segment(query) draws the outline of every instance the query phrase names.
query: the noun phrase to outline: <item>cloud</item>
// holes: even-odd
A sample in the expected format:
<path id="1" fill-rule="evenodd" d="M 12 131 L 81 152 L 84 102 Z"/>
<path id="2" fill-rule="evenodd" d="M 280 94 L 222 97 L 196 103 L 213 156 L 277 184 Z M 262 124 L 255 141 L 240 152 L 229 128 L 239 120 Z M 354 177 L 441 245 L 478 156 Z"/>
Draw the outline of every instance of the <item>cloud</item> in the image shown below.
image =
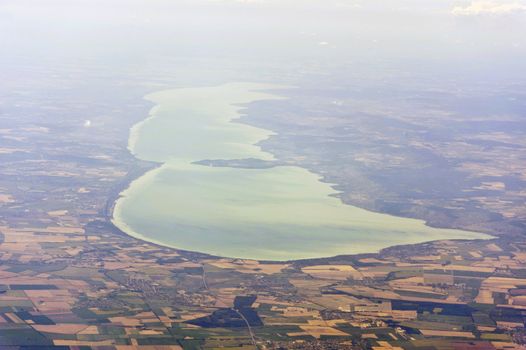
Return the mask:
<path id="1" fill-rule="evenodd" d="M 87 128 L 91 127 L 91 123 L 92 124 L 90 120 L 86 120 L 83 125 L 86 129 Z"/>
<path id="2" fill-rule="evenodd" d="M 209 2 L 218 3 L 233 3 L 248 4 L 259 3 L 263 3 L 263 1 L 261 0 L 208 0 Z"/>
<path id="3" fill-rule="evenodd" d="M 470 5 L 464 6 L 455 6 L 451 12 L 454 16 L 467 16 L 490 15 L 503 15 L 517 13 L 526 12 L 526 2 L 507 2 L 509 3 L 498 1 L 472 1 Z"/>

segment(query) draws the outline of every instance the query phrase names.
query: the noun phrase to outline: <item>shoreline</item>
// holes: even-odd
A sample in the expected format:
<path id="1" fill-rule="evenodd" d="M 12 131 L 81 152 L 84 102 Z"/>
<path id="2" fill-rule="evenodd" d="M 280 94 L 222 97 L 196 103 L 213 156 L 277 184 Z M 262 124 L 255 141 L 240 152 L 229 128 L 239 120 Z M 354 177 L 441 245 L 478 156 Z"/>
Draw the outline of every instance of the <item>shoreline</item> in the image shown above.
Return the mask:
<path id="1" fill-rule="evenodd" d="M 173 244 L 165 243 L 160 240 L 149 238 L 137 232 L 116 215 L 115 211 L 119 201 L 124 200 L 126 193 L 135 184 L 139 181 L 146 181 L 148 176 L 153 176 L 164 167 L 168 163 L 164 163 L 141 159 L 134 151 L 133 148 L 137 140 L 139 129 L 149 121 L 155 118 L 155 113 L 160 107 L 159 103 L 151 108 L 148 117 L 132 125 L 129 130 L 129 136 L 127 149 L 134 158 L 135 162 L 134 166 L 123 181 L 119 185 L 111 194 L 105 209 L 105 216 L 113 226 L 120 232 L 134 239 L 162 247 L 172 249 L 180 253 L 187 254 L 192 254 L 214 258 L 220 258 L 252 260 L 271 262 L 296 261 L 314 260 L 372 254 L 375 255 L 381 253 L 383 250 L 395 247 L 424 244 L 440 241 L 466 241 L 491 240 L 498 237 L 489 234 L 480 232 L 447 227 L 435 227 L 430 225 L 423 219 L 399 216 L 393 214 L 371 210 L 353 205 L 343 201 L 338 191 L 330 196 L 336 197 L 344 206 L 351 206 L 365 211 L 389 216 L 394 218 L 401 219 L 415 220 L 430 228 L 441 229 L 460 230 L 475 234 L 487 236 L 483 238 L 433 239 L 427 241 L 399 244 L 392 245 L 365 252 L 359 252 L 347 254 L 341 254 L 301 258 L 284 259 L 274 260 L 240 257 L 221 256 L 217 254 L 201 252 L 197 250 L 188 250 L 180 248 Z M 236 118 L 232 118 L 229 122 L 233 122 L 251 126 L 246 120 L 247 114 L 242 114 L 240 109 L 240 113 Z M 295 165 L 290 165 L 310 172 L 318 177 L 318 181 L 326 184 L 332 188 L 335 184 L 324 181 L 323 176 L 309 169 L 300 167 Z M 262 139 L 252 146 L 257 146 L 261 152 L 270 154 L 275 158 L 274 154 L 259 145 Z M 147 97 L 156 93 L 154 92 L 143 96 L 146 101 L 154 102 Z M 268 91 L 264 89 L 249 90 L 256 92 L 264 91 Z M 268 130 L 274 134 L 277 134 L 274 130 Z M 269 91 L 268 95 L 273 95 Z"/>
<path id="2" fill-rule="evenodd" d="M 132 183 L 149 172 L 159 169 L 162 165 L 156 164 L 151 169 L 147 169 L 137 178 L 131 179 L 127 178 L 128 187 L 117 194 L 109 212 L 105 216 L 114 229 L 120 234 L 137 241 L 156 246 L 162 249 L 168 249 L 174 251 L 182 256 L 192 259 L 217 259 L 257 261 L 261 263 L 269 264 L 292 263 L 301 265 L 315 263 L 325 264 L 330 264 L 341 259 L 372 257 L 376 257 L 385 251 L 398 250 L 407 247 L 414 248 L 420 246 L 427 246 L 431 244 L 447 241 L 458 242 L 471 242 L 486 241 L 489 243 L 502 237 L 490 236 L 489 238 L 469 239 L 439 239 L 414 243 L 398 244 L 384 247 L 374 251 L 358 253 L 342 254 L 327 256 L 306 258 L 282 260 L 275 260 L 248 258 L 227 256 L 213 254 L 191 250 L 187 250 L 156 240 L 147 238 L 140 234 L 135 235 L 123 230 L 115 224 L 114 211 L 116 202 L 121 198 L 121 193 L 128 189 Z"/>

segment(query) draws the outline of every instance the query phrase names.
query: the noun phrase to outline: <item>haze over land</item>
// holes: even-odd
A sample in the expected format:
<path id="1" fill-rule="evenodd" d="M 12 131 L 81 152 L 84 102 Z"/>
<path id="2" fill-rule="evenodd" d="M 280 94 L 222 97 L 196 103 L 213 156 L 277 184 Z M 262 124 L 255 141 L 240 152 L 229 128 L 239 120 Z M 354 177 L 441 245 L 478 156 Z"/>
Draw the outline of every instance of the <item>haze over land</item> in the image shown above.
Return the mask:
<path id="1" fill-rule="evenodd" d="M 51 349 L 166 350 L 227 349 L 522 350 L 526 341 L 526 57 L 526 0 L 1 0 L 0 4 L 0 347 L 14 350 Z M 219 97 L 213 91 L 237 82 L 274 88 Z M 284 262 L 250 260 L 237 257 L 280 260 L 309 258 Z"/>
<path id="2" fill-rule="evenodd" d="M 232 81 L 247 81 L 291 85 L 299 87 L 286 93 L 287 101 L 260 102 L 249 105 L 247 123 L 274 131 L 277 135 L 260 144 L 283 161 L 308 168 L 336 185 L 345 202 L 378 211 L 424 219 L 435 226 L 458 227 L 486 231 L 521 231 L 525 214 L 521 204 L 524 199 L 520 189 L 524 182 L 516 152 L 508 152 L 509 148 L 523 147 L 524 75 L 526 71 L 525 13 L 522 1 L 146 1 L 75 1 L 4 1 L 0 4 L 3 78 L 2 92 L 14 102 L 29 93 L 43 97 L 55 109 L 57 100 L 70 104 L 68 117 L 51 119 L 47 114 L 26 117 L 31 121 L 50 128 L 60 134 L 73 134 L 76 140 L 90 140 L 110 134 L 116 146 L 127 142 L 127 128 L 143 118 L 150 106 L 140 102 L 145 93 L 178 87 L 213 86 Z M 122 118 L 114 113 L 118 105 Z M 6 99 L 4 110 L 10 111 Z M 478 169 L 483 162 L 485 171 Z"/>

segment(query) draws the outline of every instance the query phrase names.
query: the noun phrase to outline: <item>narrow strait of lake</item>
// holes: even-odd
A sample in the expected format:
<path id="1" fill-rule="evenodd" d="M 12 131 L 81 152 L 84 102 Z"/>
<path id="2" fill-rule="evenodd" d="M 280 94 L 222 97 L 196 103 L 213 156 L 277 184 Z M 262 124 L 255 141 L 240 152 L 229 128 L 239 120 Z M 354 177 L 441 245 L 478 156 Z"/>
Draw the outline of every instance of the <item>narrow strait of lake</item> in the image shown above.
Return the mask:
<path id="1" fill-rule="evenodd" d="M 302 168 L 291 166 L 279 166 L 262 169 L 249 169 L 200 165 L 194 163 L 203 160 L 224 160 L 252 158 L 273 161 L 273 155 L 261 150 L 256 143 L 271 136 L 274 132 L 236 122 L 243 104 L 261 100 L 282 99 L 278 96 L 265 92 L 277 86 L 243 83 L 234 83 L 215 87 L 176 89 L 157 92 L 144 97 L 156 105 L 151 111 L 149 117 L 131 128 L 128 148 L 136 158 L 162 164 L 131 183 L 116 202 L 113 215 L 113 223 L 123 231 L 137 238 L 170 247 L 222 256 L 266 260 L 287 260 L 373 252 L 392 245 L 416 243 L 441 239 L 478 239 L 491 237 L 484 234 L 459 230 L 430 228 L 422 221 L 372 212 L 348 205 L 331 195 L 336 192 L 329 184 L 321 182 L 319 176 Z"/>

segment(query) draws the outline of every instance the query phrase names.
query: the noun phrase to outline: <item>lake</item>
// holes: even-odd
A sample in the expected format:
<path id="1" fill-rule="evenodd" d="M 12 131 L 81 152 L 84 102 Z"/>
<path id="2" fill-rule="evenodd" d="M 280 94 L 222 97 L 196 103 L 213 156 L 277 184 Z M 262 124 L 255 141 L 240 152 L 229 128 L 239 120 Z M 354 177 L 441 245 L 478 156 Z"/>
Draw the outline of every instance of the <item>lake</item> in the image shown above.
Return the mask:
<path id="1" fill-rule="evenodd" d="M 278 95 L 267 92 L 281 87 L 270 85 L 243 83 L 233 83 L 214 87 L 165 90 L 144 97 L 155 104 L 148 118 L 131 128 L 128 148 L 137 159 L 159 162 L 160 166 L 137 179 L 123 192 L 115 204 L 113 222 L 120 229 L 134 237 L 170 247 L 222 256 L 267 260 L 287 260 L 372 252 L 397 244 L 408 244 L 441 239 L 478 239 L 491 237 L 484 234 L 460 230 L 431 228 L 420 220 L 397 217 L 373 212 L 343 204 L 330 184 L 320 181 L 321 177 L 303 168 L 292 166 L 278 166 L 260 169 L 225 167 L 194 164 L 203 160 L 227 160 L 251 158 L 272 161 L 273 155 L 262 150 L 257 143 L 271 136 L 275 132 L 236 122 L 246 104 L 260 100 L 284 99 Z"/>

